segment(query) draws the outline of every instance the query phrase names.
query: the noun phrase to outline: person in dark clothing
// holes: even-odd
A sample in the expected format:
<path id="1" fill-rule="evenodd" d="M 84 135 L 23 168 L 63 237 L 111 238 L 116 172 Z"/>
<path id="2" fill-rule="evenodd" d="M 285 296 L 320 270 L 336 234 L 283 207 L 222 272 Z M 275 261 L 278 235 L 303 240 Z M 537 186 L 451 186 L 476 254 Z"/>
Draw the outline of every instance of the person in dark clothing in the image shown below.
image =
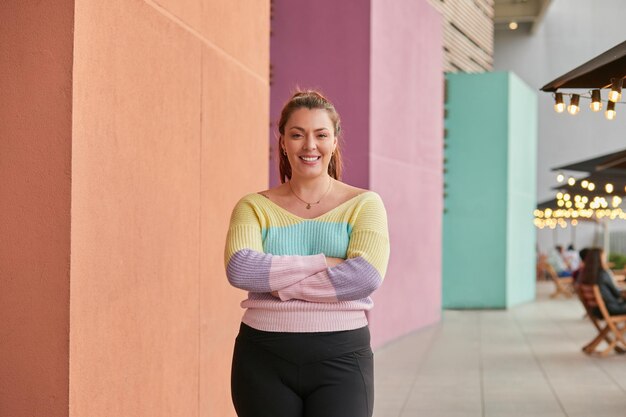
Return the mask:
<path id="1" fill-rule="evenodd" d="M 626 314 L 626 300 L 620 290 L 615 284 L 607 266 L 605 256 L 603 250 L 598 248 L 591 248 L 587 253 L 584 260 L 584 266 L 579 278 L 580 283 L 586 285 L 598 285 L 600 291 L 608 311 L 612 315 L 619 315 Z"/>

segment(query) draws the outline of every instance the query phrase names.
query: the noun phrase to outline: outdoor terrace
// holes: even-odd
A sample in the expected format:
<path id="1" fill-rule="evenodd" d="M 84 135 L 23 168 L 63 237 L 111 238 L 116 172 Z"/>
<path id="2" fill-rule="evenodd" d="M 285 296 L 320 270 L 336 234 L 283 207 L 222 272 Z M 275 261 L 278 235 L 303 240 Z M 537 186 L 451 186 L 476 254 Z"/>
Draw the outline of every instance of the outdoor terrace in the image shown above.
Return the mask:
<path id="1" fill-rule="evenodd" d="M 553 283 L 538 282 L 537 301 L 506 310 L 446 310 L 440 323 L 414 333 L 383 347 L 376 352 L 376 392 L 375 417 L 434 417 L 479 416 L 588 417 L 592 416 L 619 417 L 626 415 L 626 356 L 613 353 L 604 358 L 586 356 L 580 349 L 598 333 L 584 316 L 584 310 L 578 299 L 550 299 L 549 295 L 553 290 Z"/>

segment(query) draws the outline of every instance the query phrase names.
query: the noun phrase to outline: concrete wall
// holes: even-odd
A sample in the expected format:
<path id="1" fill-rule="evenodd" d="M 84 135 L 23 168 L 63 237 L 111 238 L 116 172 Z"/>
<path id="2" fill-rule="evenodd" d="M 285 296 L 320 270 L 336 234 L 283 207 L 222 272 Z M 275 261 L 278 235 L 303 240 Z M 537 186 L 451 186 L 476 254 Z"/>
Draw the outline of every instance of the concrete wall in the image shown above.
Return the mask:
<path id="1" fill-rule="evenodd" d="M 425 1 L 399 1 L 391 3 L 380 0 L 373 0 L 372 5 L 370 111 L 370 187 L 383 197 L 389 216 L 389 224 L 392 247 L 389 267 L 385 283 L 374 296 L 376 306 L 370 315 L 374 345 L 379 345 L 396 337 L 439 320 L 441 309 L 441 243 L 443 179 L 443 63 L 441 16 Z"/>
<path id="2" fill-rule="evenodd" d="M 72 65 L 74 1 L 44 2 L 7 0 L 0 2 L 0 51 L 0 165 L 0 415 L 10 417 L 42 416 L 51 417 L 68 416 L 69 333 L 71 139 L 72 101 Z"/>
<path id="3" fill-rule="evenodd" d="M 605 119 L 603 113 L 590 112 L 588 100 L 581 99 L 581 112 L 574 117 L 566 113 L 558 114 L 554 112 L 552 95 L 537 91 L 540 87 L 626 39 L 626 27 L 623 23 L 623 13 L 617 12 L 625 7 L 623 0 L 588 1 L 584 0 L 553 0 L 538 31 L 532 36 L 524 31 L 496 31 L 495 38 L 494 66 L 496 70 L 513 71 L 538 94 L 538 132 L 537 193 L 539 201 L 554 197 L 555 192 L 550 188 L 556 184 L 556 173 L 549 171 L 554 167 L 608 153 L 625 148 L 623 133 L 626 129 L 626 113 L 618 111 L 617 118 L 610 122 Z M 569 244 L 575 239 L 578 248 L 593 243 L 593 235 L 596 228 L 592 225 L 579 225 L 574 237 L 569 229 L 556 231 L 546 229 L 538 232 L 540 250 L 546 251 L 556 243 Z M 625 228 L 624 222 L 614 222 L 612 229 Z"/>
<path id="4" fill-rule="evenodd" d="M 344 181 L 359 187 L 367 187 L 369 183 L 368 159 L 369 155 L 369 99 L 370 53 L 369 45 L 370 29 L 370 1 L 348 0 L 338 2 L 331 0 L 306 1 L 302 0 L 274 0 L 273 5 L 272 33 L 271 42 L 272 84 L 271 88 L 270 133 L 271 158 L 268 164 L 272 186 L 279 184 L 277 156 L 277 125 L 282 107 L 297 87 L 320 89 L 335 105 L 341 117 L 344 139 L 341 143 L 344 162 Z"/>
<path id="5" fill-rule="evenodd" d="M 230 210 L 242 194 L 267 187 L 267 144 L 269 33 L 269 2 L 248 1 L 244 6 L 225 1 L 81 1 L 76 4 L 74 65 L 71 260 L 70 416 L 234 416 L 229 393 L 230 358 L 241 315 L 239 303 L 245 294 L 228 286 L 223 267 L 223 248 Z"/>
<path id="6" fill-rule="evenodd" d="M 443 242 L 443 306 L 449 308 L 502 308 L 531 299 L 534 295 L 534 238 L 532 220 L 535 163 L 534 159 L 536 144 L 534 94 L 510 73 L 486 73 L 482 74 L 449 74 L 446 127 L 448 132 L 446 154 L 447 163 L 446 190 Z"/>

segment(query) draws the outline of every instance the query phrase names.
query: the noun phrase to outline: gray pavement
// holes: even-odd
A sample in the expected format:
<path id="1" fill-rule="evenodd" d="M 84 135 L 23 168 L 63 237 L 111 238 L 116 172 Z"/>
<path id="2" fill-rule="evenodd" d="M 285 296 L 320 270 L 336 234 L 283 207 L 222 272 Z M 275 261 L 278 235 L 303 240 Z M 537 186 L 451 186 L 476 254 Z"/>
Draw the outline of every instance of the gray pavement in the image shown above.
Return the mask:
<path id="1" fill-rule="evenodd" d="M 548 299 L 553 284 L 540 281 L 537 288 L 537 301 L 506 310 L 445 310 L 441 323 L 415 332 L 375 351 L 376 396 L 374 417 L 457 417 L 516 417 L 520 416 L 555 417 L 626 416 L 626 355 L 612 354 L 605 358 L 589 357 L 581 352 L 581 347 L 598 333 L 584 316 L 584 310 L 577 299 Z"/>

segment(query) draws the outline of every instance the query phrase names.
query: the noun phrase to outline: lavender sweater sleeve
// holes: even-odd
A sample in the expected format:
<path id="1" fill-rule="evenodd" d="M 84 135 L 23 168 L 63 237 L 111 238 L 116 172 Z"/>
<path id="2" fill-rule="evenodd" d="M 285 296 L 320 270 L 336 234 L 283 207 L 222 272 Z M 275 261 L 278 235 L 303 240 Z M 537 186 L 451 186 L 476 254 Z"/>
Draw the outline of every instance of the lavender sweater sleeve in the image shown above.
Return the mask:
<path id="1" fill-rule="evenodd" d="M 326 270 L 327 266 L 324 254 L 319 254 L 307 256 L 289 255 L 280 256 L 264 253 L 262 239 L 263 217 L 255 210 L 255 206 L 245 197 L 235 207 L 232 214 L 226 241 L 225 256 L 226 275 L 231 285 L 252 292 L 267 292 L 280 290 L 294 284 L 307 277 Z"/>

